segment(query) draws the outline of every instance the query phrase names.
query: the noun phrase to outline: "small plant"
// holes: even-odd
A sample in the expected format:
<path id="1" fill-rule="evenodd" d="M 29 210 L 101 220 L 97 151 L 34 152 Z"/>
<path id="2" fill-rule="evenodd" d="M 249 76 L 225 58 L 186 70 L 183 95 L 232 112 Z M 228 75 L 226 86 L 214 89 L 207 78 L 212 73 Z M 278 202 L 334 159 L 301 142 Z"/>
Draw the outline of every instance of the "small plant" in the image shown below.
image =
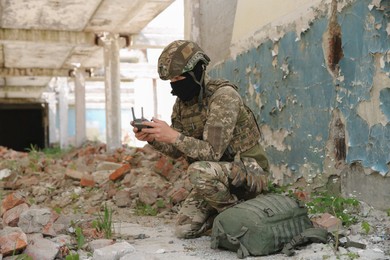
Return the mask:
<path id="1" fill-rule="evenodd" d="M 289 189 L 288 191 L 289 186 L 280 186 L 275 184 L 271 181 L 269 181 L 268 184 L 268 192 L 271 193 L 283 194 L 289 191 Z"/>
<path id="2" fill-rule="evenodd" d="M 158 212 L 158 210 L 150 205 L 139 202 L 136 207 L 136 212 L 134 212 L 138 215 L 151 216 L 156 216 Z"/>
<path id="3" fill-rule="evenodd" d="M 357 217 L 350 214 L 357 210 L 359 205 L 359 201 L 353 198 L 348 198 L 336 197 L 325 193 L 321 193 L 313 197 L 312 201 L 305 203 L 308 209 L 310 214 L 324 213 L 326 212 L 331 214 L 337 217 L 342 221 L 343 225 L 348 226 L 357 222 Z"/>
<path id="4" fill-rule="evenodd" d="M 371 228 L 370 224 L 366 221 L 363 221 L 361 224 L 362 229 L 364 230 L 367 235 L 369 233 Z"/>
<path id="5" fill-rule="evenodd" d="M 21 254 L 19 255 L 15 258 L 13 259 L 18 260 L 32 260 L 34 259 L 30 256 L 26 254 Z"/>
<path id="6" fill-rule="evenodd" d="M 75 228 L 75 232 L 77 244 L 77 248 L 80 249 L 84 246 L 85 242 L 85 237 L 82 231 L 81 227 L 77 226 Z"/>
<path id="7" fill-rule="evenodd" d="M 95 229 L 99 232 L 103 232 L 106 238 L 108 239 L 112 237 L 112 209 L 109 209 L 106 204 L 104 207 L 104 211 L 103 215 L 100 213 L 98 213 L 98 219 L 93 221 L 92 224 Z"/>
<path id="8" fill-rule="evenodd" d="M 166 207 L 166 206 L 164 202 L 165 201 L 161 199 L 157 199 L 156 204 L 157 208 L 161 208 L 159 209 L 164 208 Z"/>
<path id="9" fill-rule="evenodd" d="M 390 209 L 389 209 L 385 212 L 387 212 L 387 216 L 390 216 Z"/>
<path id="10" fill-rule="evenodd" d="M 79 255 L 77 254 L 70 254 L 66 256 L 65 259 L 66 260 L 79 260 Z"/>

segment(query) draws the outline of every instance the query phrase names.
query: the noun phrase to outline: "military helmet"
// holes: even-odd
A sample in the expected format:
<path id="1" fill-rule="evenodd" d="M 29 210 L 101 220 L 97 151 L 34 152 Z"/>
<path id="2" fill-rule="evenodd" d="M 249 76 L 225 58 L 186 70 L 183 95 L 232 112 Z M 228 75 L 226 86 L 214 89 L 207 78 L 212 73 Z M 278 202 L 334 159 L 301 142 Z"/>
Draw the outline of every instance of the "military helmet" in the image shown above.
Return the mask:
<path id="1" fill-rule="evenodd" d="M 186 72 L 193 70 L 195 66 L 199 61 L 203 61 L 207 67 L 209 63 L 210 59 L 199 46 L 195 42 L 183 40 L 176 40 L 165 47 L 160 56 L 158 60 L 158 71 L 159 75 L 162 80 L 168 80 L 176 76 L 178 76 Z"/>

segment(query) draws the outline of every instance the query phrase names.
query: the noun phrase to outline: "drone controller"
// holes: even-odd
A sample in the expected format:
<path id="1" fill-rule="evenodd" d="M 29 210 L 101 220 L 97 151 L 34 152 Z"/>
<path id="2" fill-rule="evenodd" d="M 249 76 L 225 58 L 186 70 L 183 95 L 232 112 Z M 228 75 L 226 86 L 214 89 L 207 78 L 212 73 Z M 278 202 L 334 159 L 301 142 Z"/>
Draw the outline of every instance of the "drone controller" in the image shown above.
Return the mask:
<path id="1" fill-rule="evenodd" d="M 145 121 L 150 121 L 146 119 L 145 119 L 143 115 L 143 107 L 141 107 L 141 118 L 136 118 L 135 116 L 134 109 L 132 106 L 131 110 L 132 109 L 133 122 L 131 124 L 132 126 L 137 128 L 139 130 L 136 132 L 140 132 L 143 128 L 152 128 L 149 126 L 147 126 L 142 123 Z"/>

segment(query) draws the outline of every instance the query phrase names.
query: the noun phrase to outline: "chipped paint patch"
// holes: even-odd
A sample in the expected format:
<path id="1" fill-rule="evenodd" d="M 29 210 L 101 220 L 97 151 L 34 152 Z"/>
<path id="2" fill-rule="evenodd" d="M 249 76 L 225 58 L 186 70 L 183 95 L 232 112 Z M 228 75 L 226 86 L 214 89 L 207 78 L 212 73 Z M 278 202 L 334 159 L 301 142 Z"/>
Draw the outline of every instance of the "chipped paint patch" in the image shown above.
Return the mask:
<path id="1" fill-rule="evenodd" d="M 365 101 L 360 102 L 357 107 L 357 112 L 359 116 L 363 118 L 368 124 L 369 128 L 370 128 L 377 124 L 381 124 L 383 127 L 387 124 L 389 120 L 383 112 L 381 108 L 384 104 L 380 98 L 380 94 L 385 95 L 381 90 L 389 89 L 390 84 L 390 80 L 379 68 L 379 62 L 380 58 L 377 56 L 376 61 L 377 66 L 376 73 L 374 76 L 373 84 L 372 88 L 370 92 L 370 99 Z"/>
<path id="2" fill-rule="evenodd" d="M 263 125 L 261 128 L 261 131 L 264 137 L 263 143 L 264 147 L 273 147 L 278 151 L 292 150 L 290 149 L 292 148 L 283 143 L 285 139 L 289 134 L 289 132 L 285 129 L 279 129 L 275 131 L 271 131 L 273 130 L 267 125 Z"/>

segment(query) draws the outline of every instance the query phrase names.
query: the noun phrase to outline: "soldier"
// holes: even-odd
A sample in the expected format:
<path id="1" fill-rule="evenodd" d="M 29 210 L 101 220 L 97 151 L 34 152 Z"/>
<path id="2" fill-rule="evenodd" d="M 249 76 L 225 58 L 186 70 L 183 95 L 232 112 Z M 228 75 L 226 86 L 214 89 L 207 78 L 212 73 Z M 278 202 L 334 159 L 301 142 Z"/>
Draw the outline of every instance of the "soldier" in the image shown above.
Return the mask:
<path id="1" fill-rule="evenodd" d="M 263 149 L 259 143 L 260 131 L 253 114 L 243 101 L 239 94 L 235 85 L 225 80 L 207 78 L 205 71 L 210 59 L 194 41 L 177 40 L 165 47 L 158 60 L 158 72 L 161 80 L 170 80 L 173 95 L 177 96 L 171 117 L 172 122 L 170 126 L 164 121 L 154 118 L 151 122 L 143 122 L 151 128 L 134 129 L 137 140 L 146 141 L 156 149 L 173 158 L 185 156 L 190 164 L 188 171 L 193 188 L 183 204 L 177 218 L 175 230 L 176 236 L 180 238 L 192 238 L 199 237 L 212 226 L 212 221 L 216 214 L 242 200 L 250 199 L 267 189 L 268 165 L 268 160 Z"/>

